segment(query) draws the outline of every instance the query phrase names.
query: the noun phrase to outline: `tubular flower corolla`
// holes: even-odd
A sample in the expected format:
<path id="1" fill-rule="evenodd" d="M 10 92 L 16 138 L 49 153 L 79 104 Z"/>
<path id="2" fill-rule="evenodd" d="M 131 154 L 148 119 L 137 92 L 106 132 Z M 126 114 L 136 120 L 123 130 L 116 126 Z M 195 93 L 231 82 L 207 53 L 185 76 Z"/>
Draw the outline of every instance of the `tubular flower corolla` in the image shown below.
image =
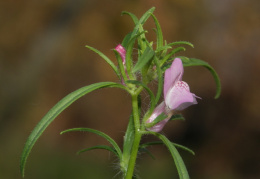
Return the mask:
<path id="1" fill-rule="evenodd" d="M 190 105 L 197 104 L 197 102 L 196 98 L 200 98 L 195 95 L 196 94 L 191 93 L 188 85 L 186 82 L 182 81 L 182 78 L 184 71 L 182 62 L 180 58 L 175 58 L 170 68 L 169 68 L 165 71 L 164 82 L 164 101 L 155 108 L 153 113 L 152 114 L 146 122 L 149 123 L 153 122 L 161 113 L 163 113 L 168 116 L 168 117 L 149 128 L 147 129 L 150 131 L 158 132 L 162 130 L 164 126 L 168 121 L 171 117 L 174 111 L 179 111 L 184 109 L 190 106 Z"/>

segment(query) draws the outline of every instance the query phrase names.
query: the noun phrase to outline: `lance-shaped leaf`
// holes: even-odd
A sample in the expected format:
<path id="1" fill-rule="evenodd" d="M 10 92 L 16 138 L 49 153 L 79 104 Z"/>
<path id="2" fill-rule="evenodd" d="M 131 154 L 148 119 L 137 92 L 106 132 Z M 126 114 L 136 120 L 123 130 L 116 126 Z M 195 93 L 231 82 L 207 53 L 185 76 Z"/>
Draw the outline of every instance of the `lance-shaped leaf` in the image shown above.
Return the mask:
<path id="1" fill-rule="evenodd" d="M 149 133 L 152 134 L 158 137 L 165 145 L 169 150 L 172 156 L 172 157 L 174 160 L 180 179 L 189 179 L 189 176 L 185 165 L 182 159 L 182 158 L 172 142 L 167 139 L 169 138 L 167 138 L 163 135 L 159 133 L 151 132 Z"/>
<path id="2" fill-rule="evenodd" d="M 122 15 L 127 14 L 125 15 L 129 15 L 132 19 L 135 25 L 138 23 L 138 19 L 133 13 L 125 11 L 124 11 L 120 14 Z"/>
<path id="3" fill-rule="evenodd" d="M 140 145 L 140 148 L 146 148 L 153 145 L 160 145 L 165 144 L 161 141 L 153 141 L 155 142 L 150 142 L 144 143 Z M 182 149 L 192 154 L 193 155 L 195 155 L 194 151 L 193 151 L 187 147 L 184 146 L 179 144 L 173 143 L 172 144 L 176 147 Z"/>
<path id="4" fill-rule="evenodd" d="M 193 48 L 194 48 L 193 44 L 189 42 L 185 41 L 176 41 L 178 42 L 174 42 L 167 44 L 168 46 L 179 45 L 188 45 L 192 47 Z"/>
<path id="5" fill-rule="evenodd" d="M 98 135 L 106 139 L 114 148 L 116 152 L 119 157 L 120 161 L 121 159 L 122 153 L 120 148 L 117 144 L 111 137 L 104 133 L 100 131 L 88 128 L 71 128 L 73 129 L 69 129 L 61 132 L 60 134 L 63 134 L 69 132 L 75 131 L 90 132 Z"/>
<path id="6" fill-rule="evenodd" d="M 187 50 L 183 47 L 178 47 L 174 49 L 166 55 L 165 56 L 161 61 L 160 64 L 161 67 L 169 60 L 171 56 L 178 52 Z"/>
<path id="7" fill-rule="evenodd" d="M 69 94 L 61 100 L 52 108 L 49 111 L 41 120 L 35 127 L 30 135 L 27 140 L 21 156 L 20 165 L 20 170 L 23 177 L 24 175 L 24 167 L 30 152 L 35 143 L 41 135 L 43 132 L 56 117 L 64 110 L 75 101 L 86 94 L 98 89 L 108 87 L 114 87 L 125 88 L 123 85 L 112 82 L 102 82 L 94 84 L 84 87 L 83 87 Z"/>
<path id="8" fill-rule="evenodd" d="M 140 70 L 149 62 L 150 62 L 150 59 L 151 61 L 154 55 L 154 53 L 153 49 L 152 49 L 148 46 L 147 46 L 144 52 L 139 59 L 137 63 L 133 69 L 133 71 L 134 73 Z"/>
<path id="9" fill-rule="evenodd" d="M 138 25 L 143 25 L 151 15 L 155 9 L 155 7 L 150 8 L 148 11 L 145 12 L 136 25 L 133 31 L 132 37 L 133 36 L 138 33 L 140 26 Z"/>
<path id="10" fill-rule="evenodd" d="M 96 149 L 102 149 L 107 150 L 113 153 L 117 156 L 119 157 L 119 156 L 116 150 L 114 150 L 116 149 L 110 146 L 102 145 L 96 145 L 98 146 L 89 147 L 89 148 L 78 151 L 77 154 L 80 154 L 84 152 Z"/>
<path id="11" fill-rule="evenodd" d="M 154 16 L 156 15 L 151 14 L 155 23 L 156 27 L 157 42 L 157 49 L 160 49 L 163 45 L 163 36 L 161 28 L 159 23 L 156 17 Z"/>
<path id="12" fill-rule="evenodd" d="M 93 51 L 99 55 L 101 57 L 111 66 L 118 77 L 120 77 L 119 71 L 118 70 L 116 66 L 108 57 L 98 50 L 90 46 L 86 45 L 85 47 L 86 47 Z"/>
<path id="13" fill-rule="evenodd" d="M 124 138 L 123 149 L 122 158 L 120 162 L 120 165 L 122 169 L 126 172 L 128 167 L 129 161 L 131 154 L 133 144 L 134 140 L 135 133 L 133 117 L 131 113 L 131 116 L 130 116 L 126 132 Z"/>
<path id="14" fill-rule="evenodd" d="M 218 75 L 212 66 L 211 66 L 206 62 L 199 59 L 194 58 L 180 57 L 182 59 L 184 67 L 185 66 L 203 66 L 209 70 L 213 77 L 215 81 L 216 85 L 216 92 L 215 99 L 219 98 L 219 97 L 221 93 L 221 85 L 220 80 Z"/>

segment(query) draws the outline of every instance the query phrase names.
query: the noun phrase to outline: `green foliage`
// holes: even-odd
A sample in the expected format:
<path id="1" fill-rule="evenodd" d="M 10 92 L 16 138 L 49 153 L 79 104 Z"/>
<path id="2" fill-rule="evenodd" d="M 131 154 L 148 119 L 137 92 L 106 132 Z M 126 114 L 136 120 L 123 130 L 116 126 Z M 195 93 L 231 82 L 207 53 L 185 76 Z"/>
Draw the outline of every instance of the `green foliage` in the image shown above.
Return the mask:
<path id="1" fill-rule="evenodd" d="M 97 130 L 92 129 L 88 128 L 72 128 L 74 129 L 69 129 L 61 132 L 61 134 L 63 134 L 68 132 L 77 131 L 86 132 L 90 132 L 98 135 L 106 139 L 113 147 L 112 149 L 114 149 L 116 154 L 119 158 L 120 160 L 122 156 L 121 148 L 120 150 L 120 148 L 114 140 L 106 134 Z M 102 146 L 104 147 L 103 148 L 103 149 L 107 149 L 107 150 L 110 148 Z M 94 149 L 93 146 L 92 149 Z"/>
<path id="2" fill-rule="evenodd" d="M 98 83 L 83 87 L 69 94 L 61 100 L 52 108 L 49 111 L 41 120 L 34 129 L 30 135 L 27 140 L 21 156 L 20 165 L 20 170 L 23 177 L 24 175 L 24 167 L 30 152 L 35 143 L 42 134 L 44 131 L 50 124 L 58 115 L 75 101 L 86 94 L 91 92 L 95 90 L 107 87 L 115 87 L 124 88 L 124 86 L 123 85 L 112 82 L 100 82 L 102 83 Z"/>
<path id="3" fill-rule="evenodd" d="M 164 145 L 168 148 L 177 168 L 180 179 L 188 179 L 189 177 L 186 167 L 176 147 L 192 153 L 194 156 L 194 152 L 186 147 L 172 142 L 160 133 L 145 130 L 155 125 L 169 117 L 168 115 L 163 112 L 152 122 L 148 124 L 146 122 L 152 114 L 162 95 L 163 91 L 163 84 L 164 80 L 163 75 L 166 69 L 169 68 L 177 53 L 186 50 L 182 45 L 194 47 L 192 43 L 185 41 L 180 41 L 168 43 L 164 40 L 161 27 L 158 20 L 153 13 L 155 9 L 154 7 L 150 9 L 139 19 L 133 14 L 129 12 L 123 12 L 121 13 L 130 16 L 133 21 L 134 25 L 133 31 L 127 34 L 123 40 L 121 45 L 126 49 L 125 60 L 118 51 L 114 49 L 115 57 L 118 63 L 116 66 L 105 54 L 94 48 L 89 46 L 85 46 L 96 53 L 109 64 L 115 73 L 122 82 L 122 84 L 111 82 L 101 82 L 83 87 L 71 93 L 58 102 L 40 121 L 36 126 L 28 138 L 21 156 L 20 169 L 23 177 L 25 164 L 32 148 L 44 131 L 57 116 L 74 102 L 85 95 L 95 90 L 108 87 L 115 87 L 123 89 L 128 92 L 132 100 L 132 111 L 124 138 L 123 148 L 122 151 L 115 141 L 105 133 L 93 129 L 85 128 L 76 128 L 65 130 L 61 134 L 74 131 L 82 131 L 94 133 L 106 139 L 112 146 L 102 145 L 93 146 L 79 151 L 79 153 L 96 149 L 103 149 L 114 153 L 119 158 L 120 164 L 120 169 L 125 179 L 131 179 L 135 178 L 134 171 L 138 151 L 145 152 L 153 158 L 155 158 L 147 148 L 153 145 Z M 203 66 L 207 68 L 213 76 L 217 86 L 215 98 L 220 97 L 221 87 L 219 78 L 215 70 L 208 63 L 198 59 L 185 57 L 181 56 L 182 61 L 184 66 Z M 144 29 L 144 25 L 151 16 L 155 25 L 156 42 L 150 41 L 144 35 L 148 32 Z M 147 134 L 156 136 L 162 141 L 157 141 L 148 143 L 140 144 L 142 136 Z M 143 91 L 149 95 L 150 101 L 148 109 L 141 108 L 141 96 Z M 170 120 L 185 120 L 181 114 L 175 114 L 170 117 Z M 148 84 L 153 81 L 157 81 L 157 88 L 156 92 L 150 89 Z M 136 64 L 132 54 L 138 54 Z M 137 53 L 133 51 L 137 49 Z"/>

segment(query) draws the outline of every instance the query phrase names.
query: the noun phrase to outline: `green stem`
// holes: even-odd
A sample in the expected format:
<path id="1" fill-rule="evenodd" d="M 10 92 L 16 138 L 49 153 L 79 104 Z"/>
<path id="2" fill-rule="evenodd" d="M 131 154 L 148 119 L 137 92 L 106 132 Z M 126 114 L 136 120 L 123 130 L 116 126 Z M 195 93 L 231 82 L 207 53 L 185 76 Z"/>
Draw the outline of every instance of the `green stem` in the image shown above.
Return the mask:
<path id="1" fill-rule="evenodd" d="M 135 165 L 138 152 L 139 146 L 141 140 L 142 134 L 140 130 L 140 122 L 138 108 L 138 94 L 135 93 L 135 94 L 132 95 L 132 100 L 133 116 L 134 120 L 135 134 L 134 140 L 130 157 L 129 161 L 126 175 L 125 179 L 132 179 L 134 172 Z"/>

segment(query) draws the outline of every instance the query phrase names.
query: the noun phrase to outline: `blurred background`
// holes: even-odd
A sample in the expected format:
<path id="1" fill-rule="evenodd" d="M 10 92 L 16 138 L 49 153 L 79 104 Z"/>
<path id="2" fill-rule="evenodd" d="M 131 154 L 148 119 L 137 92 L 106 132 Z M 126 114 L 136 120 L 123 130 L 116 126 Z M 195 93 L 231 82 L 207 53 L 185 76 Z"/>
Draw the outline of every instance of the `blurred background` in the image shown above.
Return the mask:
<path id="1" fill-rule="evenodd" d="M 224 1 L 212 0 L 124 0 L 119 1 L 105 0 L 51 0 L 39 1 L 33 0 L 21 1 L 11 0 L 9 1 L 0 1 L 0 139 L 0 179 L 16 179 L 21 178 L 19 171 L 19 159 L 26 140 L 32 130 L 49 109 L 67 94 L 83 86 L 102 81 L 119 81 L 108 65 L 96 54 L 83 46 L 89 45 L 98 49 L 114 61 L 116 61 L 112 50 L 134 26 L 129 16 L 121 16 L 122 11 L 128 11 L 140 16 L 151 7 L 156 6 L 155 14 L 160 22 L 165 39 L 169 42 L 184 40 L 194 44 L 194 49 L 187 47 L 187 51 L 181 55 L 198 58 L 206 61 L 215 68 L 221 78 L 222 88 L 221 98 L 214 100 L 215 84 L 208 70 L 202 67 L 185 67 L 184 81 L 189 83 L 191 91 L 202 98 L 199 103 L 182 112 L 187 120 L 168 123 L 163 131 L 172 141 L 187 146 L 195 151 L 195 156 L 180 150 L 192 179 L 260 179 L 260 82 L 260 44 L 260 0 L 228 0 Z M 97 179 L 118 178 L 117 160 L 107 151 L 96 150 L 79 155 L 74 155 L 78 150 L 96 145 L 108 144 L 101 137 L 87 133 L 78 133 L 58 134 L 63 130 L 75 127 L 88 127 L 107 133 L 121 145 L 131 109 L 129 94 L 117 89 L 103 89 L 87 95 L 77 101 L 67 109 L 48 127 L 34 147 L 27 161 L 25 179 L 54 179 L 89 178 Z M 138 158 L 138 173 L 141 178 L 158 179 L 171 179 L 177 176 L 174 164 L 166 148 L 162 146 L 152 146 L 151 150 L 156 158 L 156 161 L 145 154 Z M 150 32 L 146 35 L 155 42 L 154 24 L 150 18 L 145 27 Z M 143 141 L 151 141 L 155 139 L 147 136 Z"/>

